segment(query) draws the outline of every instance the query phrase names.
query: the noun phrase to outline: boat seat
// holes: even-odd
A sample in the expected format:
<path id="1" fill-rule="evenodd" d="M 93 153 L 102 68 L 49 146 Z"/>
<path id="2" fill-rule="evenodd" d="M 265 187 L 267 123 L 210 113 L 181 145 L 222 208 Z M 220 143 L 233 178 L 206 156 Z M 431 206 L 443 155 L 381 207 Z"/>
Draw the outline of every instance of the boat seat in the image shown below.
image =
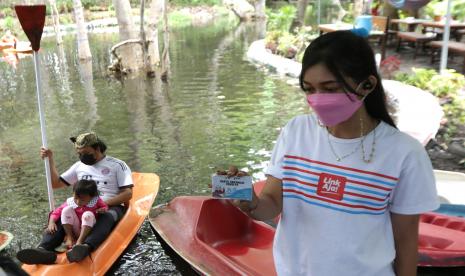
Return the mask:
<path id="1" fill-rule="evenodd" d="M 252 219 L 228 202 L 213 199 L 204 201 L 198 220 L 196 230 L 196 237 L 216 250 L 232 262 L 241 267 L 246 271 L 256 272 L 258 274 L 273 265 L 270 261 L 273 259 L 272 254 L 272 247 L 274 235 L 274 229 L 270 226 Z"/>
<path id="2" fill-rule="evenodd" d="M 397 41 L 397 46 L 396 50 L 397 52 L 400 50 L 402 42 L 407 42 L 414 43 L 414 54 L 413 58 L 415 59 L 417 54 L 417 51 L 422 45 L 424 50 L 425 43 L 429 42 L 435 39 L 436 38 L 436 34 L 432 33 L 428 33 L 422 34 L 424 33 L 410 32 L 398 32 L 397 35 L 398 40 Z"/>
<path id="3" fill-rule="evenodd" d="M 453 41 L 449 41 L 448 44 L 448 51 L 452 53 L 456 53 L 464 58 L 463 63 L 463 73 L 465 73 L 465 43 L 461 42 Z M 428 44 L 433 48 L 433 53 L 431 56 L 431 63 L 435 62 L 435 57 L 438 52 L 440 52 L 441 49 L 443 45 L 443 41 L 433 41 Z"/>

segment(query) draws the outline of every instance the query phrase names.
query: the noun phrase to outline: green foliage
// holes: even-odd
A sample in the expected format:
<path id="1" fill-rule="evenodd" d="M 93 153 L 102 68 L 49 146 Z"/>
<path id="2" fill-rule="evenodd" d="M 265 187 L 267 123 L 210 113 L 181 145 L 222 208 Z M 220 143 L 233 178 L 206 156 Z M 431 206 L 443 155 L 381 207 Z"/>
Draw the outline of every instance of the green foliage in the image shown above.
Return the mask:
<path id="1" fill-rule="evenodd" d="M 314 16 L 316 8 L 311 5 L 308 5 L 305 12 L 304 23 L 304 25 L 309 25 L 311 24 L 313 20 L 312 20 Z"/>
<path id="2" fill-rule="evenodd" d="M 266 48 L 271 50 L 272 53 L 296 60 L 301 61 L 304 51 L 307 45 L 314 39 L 319 35 L 314 32 L 312 32 L 310 27 L 304 27 L 296 29 L 296 33 L 292 34 L 287 31 L 279 30 L 269 31 L 265 38 L 265 42 Z"/>
<path id="3" fill-rule="evenodd" d="M 274 11 L 270 9 L 266 9 L 266 14 L 268 18 L 267 23 L 267 29 L 271 31 L 277 30 L 284 31 L 288 31 L 290 28 L 292 21 L 295 17 L 296 12 L 296 8 L 294 6 L 290 5 L 286 5 L 275 11 Z"/>
<path id="4" fill-rule="evenodd" d="M 294 57 L 297 51 L 297 49 L 295 45 L 297 41 L 296 42 L 296 37 L 288 32 L 284 32 L 280 38 L 279 37 L 279 42 L 277 46 L 277 52 L 285 57 L 292 58 Z"/>
<path id="5" fill-rule="evenodd" d="M 452 136 L 456 130 L 457 126 L 465 123 L 465 98 L 459 95 L 459 91 L 465 87 L 465 76 L 452 70 L 447 70 L 441 74 L 433 69 L 412 68 L 414 74 L 400 73 L 395 76 L 396 80 L 412 85 L 424 90 L 429 91 L 437 97 L 441 98 L 442 106 L 449 123 L 448 128 L 448 132 L 444 136 Z"/>
<path id="6" fill-rule="evenodd" d="M 434 69 L 412 68 L 413 74 L 402 73 L 396 74 L 394 78 L 397 80 L 402 82 L 419 88 L 425 90 L 429 90 L 428 81 L 434 76 L 438 74 Z"/>
<path id="7" fill-rule="evenodd" d="M 436 96 L 441 97 L 456 97 L 459 90 L 465 86 L 465 79 L 464 75 L 455 72 L 455 70 L 447 70 L 442 74 L 438 74 L 434 75 L 428 83 L 430 87 L 430 89 Z"/>
<path id="8" fill-rule="evenodd" d="M 438 97 L 452 97 L 457 96 L 458 91 L 465 86 L 465 77 L 461 74 L 454 71 L 456 70 L 446 70 L 440 75 L 436 70 L 432 69 L 416 68 L 412 68 L 413 74 L 401 73 L 396 75 L 395 79 L 400 81 L 417 87 L 421 89 L 429 91 Z"/>
<path id="9" fill-rule="evenodd" d="M 180 28 L 191 25 L 191 17 L 185 13 L 178 11 L 174 10 L 174 11 L 169 13 L 168 16 L 168 21 L 170 26 L 175 26 L 177 29 L 178 27 Z"/>
<path id="10" fill-rule="evenodd" d="M 14 18 L 10 16 L 8 16 L 4 19 L 3 24 L 4 29 L 6 29 L 13 30 L 15 26 Z"/>
<path id="11" fill-rule="evenodd" d="M 57 8 L 59 13 L 67 13 L 72 11 L 73 7 L 73 5 L 72 0 L 57 0 L 56 3 Z M 49 10 L 48 8 L 47 10 Z"/>
<path id="12" fill-rule="evenodd" d="M 1 8 L 0 11 L 0 18 L 10 16 L 15 16 L 15 14 L 14 10 L 10 7 L 4 7 L 6 8 Z"/>
<path id="13" fill-rule="evenodd" d="M 447 11 L 447 1 L 437 0 L 433 0 L 426 5 L 424 9 L 425 14 L 430 18 L 434 18 L 434 16 L 445 16 Z M 465 18 L 465 0 L 454 0 L 451 4 L 451 14 L 454 19 L 459 20 L 464 20 Z"/>
<path id="14" fill-rule="evenodd" d="M 451 13 L 453 18 L 457 20 L 464 21 L 465 19 L 465 0 L 454 0 L 452 3 Z"/>
<path id="15" fill-rule="evenodd" d="M 340 5 L 344 8 L 343 9 L 347 11 L 347 12 L 343 18 L 342 17 L 342 22 L 353 24 L 351 23 L 355 22 L 355 20 L 353 11 L 354 9 L 354 5 L 352 1 L 345 1 Z"/>

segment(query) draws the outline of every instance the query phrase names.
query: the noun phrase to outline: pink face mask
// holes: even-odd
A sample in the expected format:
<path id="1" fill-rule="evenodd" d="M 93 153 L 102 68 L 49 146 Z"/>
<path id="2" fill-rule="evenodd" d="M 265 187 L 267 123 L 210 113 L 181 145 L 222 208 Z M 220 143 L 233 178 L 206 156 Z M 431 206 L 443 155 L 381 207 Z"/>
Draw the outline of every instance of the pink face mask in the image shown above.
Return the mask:
<path id="1" fill-rule="evenodd" d="M 359 109 L 363 102 L 363 99 L 359 100 L 356 95 L 349 93 L 315 93 L 307 95 L 307 101 L 311 108 L 315 111 L 319 118 L 322 123 L 326 126 L 333 126 L 347 120 Z"/>

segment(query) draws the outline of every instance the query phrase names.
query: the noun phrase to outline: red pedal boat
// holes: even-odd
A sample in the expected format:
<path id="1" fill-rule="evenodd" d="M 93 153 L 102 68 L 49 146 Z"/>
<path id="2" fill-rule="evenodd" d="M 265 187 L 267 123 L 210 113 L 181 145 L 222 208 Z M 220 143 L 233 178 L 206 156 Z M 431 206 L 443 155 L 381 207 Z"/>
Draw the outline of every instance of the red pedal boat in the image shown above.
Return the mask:
<path id="1" fill-rule="evenodd" d="M 227 201 L 204 196 L 184 196 L 173 199 L 170 203 L 157 206 L 151 213 L 150 223 L 155 230 L 170 247 L 196 270 L 202 274 L 209 275 L 276 275 L 273 258 L 272 251 L 275 228 L 265 223 L 253 220 Z M 421 216 L 419 240 L 419 266 L 465 266 L 465 219 L 436 213 L 427 213 Z M 256 191 L 260 191 L 264 185 L 264 181 L 255 183 L 254 187 Z"/>

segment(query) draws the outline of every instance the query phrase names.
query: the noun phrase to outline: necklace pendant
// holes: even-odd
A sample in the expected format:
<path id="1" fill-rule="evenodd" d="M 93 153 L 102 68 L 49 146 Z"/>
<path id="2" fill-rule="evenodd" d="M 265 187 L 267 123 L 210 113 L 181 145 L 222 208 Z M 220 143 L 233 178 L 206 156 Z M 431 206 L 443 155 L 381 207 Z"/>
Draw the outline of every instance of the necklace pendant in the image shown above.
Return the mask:
<path id="1" fill-rule="evenodd" d="M 341 161 L 341 158 L 336 158 L 337 161 Z"/>

